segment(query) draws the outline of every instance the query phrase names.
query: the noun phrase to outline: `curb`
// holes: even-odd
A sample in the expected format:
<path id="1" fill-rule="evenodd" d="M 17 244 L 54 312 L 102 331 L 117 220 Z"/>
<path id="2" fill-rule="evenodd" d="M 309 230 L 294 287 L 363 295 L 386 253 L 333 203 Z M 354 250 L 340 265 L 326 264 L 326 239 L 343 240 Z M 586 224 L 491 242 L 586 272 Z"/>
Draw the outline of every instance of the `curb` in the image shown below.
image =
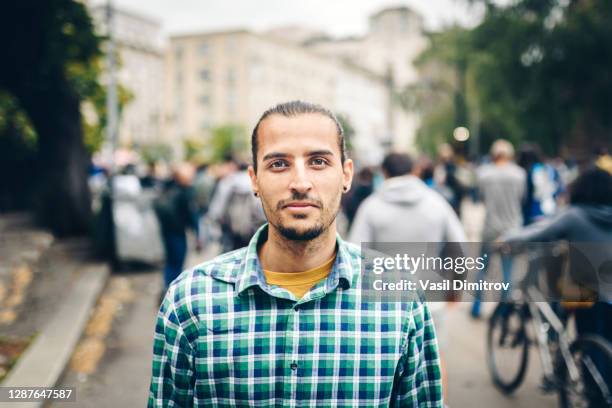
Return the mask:
<path id="1" fill-rule="evenodd" d="M 88 321 L 92 309 L 106 283 L 110 273 L 109 267 L 103 264 L 91 264 L 84 267 L 81 275 L 60 305 L 55 315 L 45 326 L 15 365 L 1 385 L 3 387 L 54 387 L 65 369 Z M 36 402 L 10 403 L 10 408 L 42 408 L 48 401 Z"/>

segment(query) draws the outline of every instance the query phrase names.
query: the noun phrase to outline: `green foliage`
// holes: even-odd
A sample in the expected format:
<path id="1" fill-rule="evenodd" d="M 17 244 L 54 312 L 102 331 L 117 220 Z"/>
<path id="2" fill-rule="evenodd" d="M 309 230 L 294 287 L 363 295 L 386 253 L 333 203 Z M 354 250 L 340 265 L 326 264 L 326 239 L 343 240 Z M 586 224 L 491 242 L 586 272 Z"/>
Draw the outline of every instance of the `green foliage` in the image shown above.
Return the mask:
<path id="1" fill-rule="evenodd" d="M 224 157 L 231 155 L 242 157 L 247 157 L 249 149 L 249 141 L 244 126 L 232 124 L 227 124 L 213 128 L 207 145 L 211 160 L 214 162 L 222 161 Z"/>
<path id="2" fill-rule="evenodd" d="M 2 163 L 4 168 L 12 169 L 14 178 L 1 183 L 0 200 L 7 203 L 6 208 L 25 208 L 31 205 L 37 213 L 37 218 L 59 235 L 81 234 L 87 230 L 91 213 L 90 195 L 87 184 L 87 166 L 90 158 L 84 147 L 80 106 L 84 95 L 90 92 L 90 76 L 81 82 L 72 75 L 73 71 L 86 72 L 101 54 L 99 37 L 95 35 L 92 23 L 84 3 L 76 0 L 21 0 L 14 2 L 5 2 L 0 13 L 0 41 L 4 42 L 2 63 L 0 67 L 0 89 L 13 97 L 19 109 L 9 111 L 7 123 L 18 123 L 17 131 L 3 132 L 26 145 L 35 140 L 36 154 L 20 159 L 15 153 L 19 151 L 18 143 L 8 150 L 10 159 Z M 27 202 L 17 200 L 25 192 L 32 193 Z M 20 125 L 25 117 L 29 118 L 30 125 Z"/>
<path id="3" fill-rule="evenodd" d="M 150 144 L 144 145 L 140 147 L 140 154 L 144 162 L 149 165 L 160 162 L 164 162 L 168 163 L 171 162 L 173 154 L 172 147 L 166 144 L 160 143 Z"/>
<path id="4" fill-rule="evenodd" d="M 99 57 L 90 61 L 77 63 L 72 63 L 67 66 L 67 75 L 77 93 L 83 102 L 84 118 L 83 122 L 84 140 L 86 147 L 90 153 L 98 151 L 106 138 L 107 115 L 106 108 L 106 101 L 107 89 L 99 80 L 103 71 L 103 58 Z M 117 91 L 119 110 L 119 115 L 134 96 L 123 84 L 118 84 Z"/>
<path id="5" fill-rule="evenodd" d="M 472 29 L 452 28 L 430 35 L 430 47 L 420 56 L 419 63 L 426 80 L 405 92 L 412 94 L 413 106 L 422 112 L 424 117 L 419 139 L 421 145 L 429 143 L 426 133 L 435 139 L 440 131 L 465 122 L 478 110 L 480 121 L 479 125 L 482 140 L 480 146 L 485 150 L 493 139 L 503 137 L 518 143 L 525 141 L 538 142 L 547 153 L 558 153 L 563 146 L 580 147 L 612 142 L 612 116 L 609 111 L 612 104 L 612 2 L 576 0 L 518 0 L 503 6 L 491 1 L 471 1 L 485 3 L 487 12 L 482 22 Z M 443 112 L 449 109 L 455 113 Z"/>
<path id="6" fill-rule="evenodd" d="M 441 144 L 451 142 L 453 129 L 455 128 L 454 123 L 454 111 L 452 105 L 448 103 L 443 105 L 438 106 L 438 109 L 434 110 L 423 118 L 421 125 L 417 133 L 416 143 L 422 151 L 432 156 L 437 155 L 437 147 Z"/>
<path id="7" fill-rule="evenodd" d="M 353 126 L 349 116 L 342 114 L 338 114 L 337 118 L 341 125 L 344 133 L 345 147 L 348 152 L 351 152 L 353 148 L 353 141 L 355 130 Z"/>
<path id="8" fill-rule="evenodd" d="M 417 59 L 416 64 L 421 73 L 421 79 L 418 83 L 406 87 L 398 96 L 400 104 L 406 109 L 411 109 L 420 111 L 422 119 L 416 142 L 420 149 L 434 155 L 438 145 L 447 142 L 451 142 L 453 129 L 459 126 L 468 126 L 469 106 L 472 102 L 469 95 L 470 83 L 468 79 L 469 53 L 465 51 L 469 44 L 469 31 L 459 27 L 452 27 L 440 33 L 429 33 L 428 37 L 430 46 Z"/>
<path id="9" fill-rule="evenodd" d="M 184 154 L 184 160 L 189 161 L 199 160 L 203 154 L 206 145 L 204 137 L 190 137 L 183 140 Z M 211 159 L 208 156 L 207 159 Z"/>
<path id="10" fill-rule="evenodd" d="M 27 59 L 32 57 L 27 52 L 29 45 L 25 45 L 26 38 L 21 37 L 23 51 L 13 56 L 13 65 L 4 64 L 0 71 L 0 88 L 4 87 L 10 91 L 22 81 L 33 82 L 31 78 L 21 77 L 29 70 L 34 70 L 38 73 L 33 77 L 42 83 L 32 86 L 32 90 L 39 88 L 48 89 L 61 83 L 52 77 L 66 78 L 68 91 L 75 94 L 82 102 L 85 113 L 83 123 L 83 137 L 87 150 L 91 153 L 99 150 L 105 138 L 106 118 L 106 88 L 99 82 L 103 71 L 104 57 L 100 47 L 105 38 L 96 35 L 89 15 L 83 4 L 68 0 L 48 0 L 44 5 L 34 4 L 37 13 L 50 13 L 44 17 L 45 50 L 35 67 Z M 132 100 L 133 95 L 126 87 L 118 85 L 118 98 L 120 111 Z M 13 33 L 14 38 L 19 38 L 17 33 Z M 25 4 L 20 12 L 26 9 Z"/>
<path id="11" fill-rule="evenodd" d="M 3 144 L 8 143 L 19 152 L 24 152 L 28 151 L 32 152 L 36 151 L 37 135 L 26 113 L 19 107 L 18 103 L 13 96 L 5 92 L 0 91 L 0 139 Z M 15 159 L 15 151 L 7 149 L 0 149 L 7 160 L 10 159 Z"/>

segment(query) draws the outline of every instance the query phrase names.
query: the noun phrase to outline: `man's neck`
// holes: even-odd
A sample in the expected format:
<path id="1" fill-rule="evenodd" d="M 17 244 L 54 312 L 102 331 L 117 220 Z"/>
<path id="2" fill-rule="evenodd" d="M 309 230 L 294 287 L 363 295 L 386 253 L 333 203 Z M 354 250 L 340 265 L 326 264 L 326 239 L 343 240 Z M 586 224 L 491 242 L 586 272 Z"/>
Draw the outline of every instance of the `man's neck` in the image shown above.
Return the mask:
<path id="1" fill-rule="evenodd" d="M 310 241 L 294 241 L 288 240 L 284 237 L 271 225 L 268 226 L 268 238 L 262 245 L 259 252 L 260 261 L 264 270 L 279 272 L 300 272 L 315 268 L 323 264 L 327 261 L 334 255 L 336 242 L 336 225 L 335 220 L 330 227 L 318 237 Z"/>

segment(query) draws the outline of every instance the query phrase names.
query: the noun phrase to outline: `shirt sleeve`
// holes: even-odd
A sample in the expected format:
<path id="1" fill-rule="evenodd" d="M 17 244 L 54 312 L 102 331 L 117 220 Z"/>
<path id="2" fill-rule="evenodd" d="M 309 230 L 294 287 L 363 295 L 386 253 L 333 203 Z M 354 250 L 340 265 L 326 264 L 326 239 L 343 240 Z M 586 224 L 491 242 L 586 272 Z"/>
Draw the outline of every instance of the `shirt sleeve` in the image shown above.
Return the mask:
<path id="1" fill-rule="evenodd" d="M 193 407 L 194 387 L 195 383 L 194 362 L 192 348 L 183 330 L 174 305 L 174 286 L 171 286 L 165 297 L 157 317 L 154 339 L 152 369 L 152 375 L 148 403 L 148 408 L 167 407 L 177 407 L 186 408 Z"/>
<path id="2" fill-rule="evenodd" d="M 396 380 L 396 390 L 392 406 L 399 407 L 443 408 L 440 361 L 436 336 L 432 318 L 426 304 L 422 302 L 415 302 L 413 307 L 412 320 L 409 324 L 408 338 L 399 367 L 398 376 Z"/>

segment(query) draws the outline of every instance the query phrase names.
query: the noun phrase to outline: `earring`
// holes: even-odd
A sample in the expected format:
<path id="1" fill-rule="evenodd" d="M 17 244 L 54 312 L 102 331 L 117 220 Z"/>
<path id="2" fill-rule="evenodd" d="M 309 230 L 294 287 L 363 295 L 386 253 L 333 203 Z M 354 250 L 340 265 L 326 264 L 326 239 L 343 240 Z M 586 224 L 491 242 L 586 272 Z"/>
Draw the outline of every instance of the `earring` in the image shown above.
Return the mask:
<path id="1" fill-rule="evenodd" d="M 343 189 L 344 192 L 347 192 L 348 191 L 348 187 L 344 186 Z"/>
<path id="2" fill-rule="evenodd" d="M 258 197 L 258 192 L 255 192 L 253 193 L 255 197 Z"/>

